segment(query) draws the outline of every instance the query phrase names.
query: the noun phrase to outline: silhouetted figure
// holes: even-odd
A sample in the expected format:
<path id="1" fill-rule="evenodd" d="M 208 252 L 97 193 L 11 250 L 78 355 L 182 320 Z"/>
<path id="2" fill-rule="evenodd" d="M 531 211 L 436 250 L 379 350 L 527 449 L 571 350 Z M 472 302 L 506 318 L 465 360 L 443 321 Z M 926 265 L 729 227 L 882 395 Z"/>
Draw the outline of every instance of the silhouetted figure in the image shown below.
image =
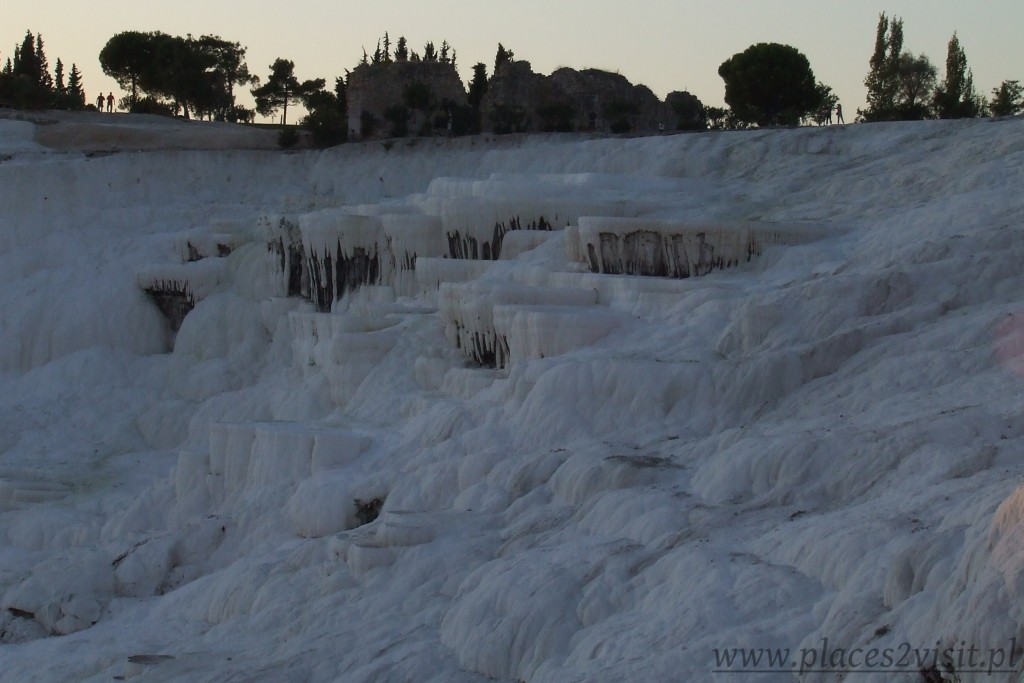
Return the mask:
<path id="1" fill-rule="evenodd" d="M 113 113 L 114 97 L 112 92 L 106 97 L 107 107 L 107 113 Z"/>
<path id="2" fill-rule="evenodd" d="M 845 124 L 844 120 L 843 115 L 842 105 L 837 103 L 836 108 L 836 124 Z"/>
<path id="3" fill-rule="evenodd" d="M 832 107 L 830 106 L 829 110 L 828 110 L 825 122 L 824 126 L 825 125 L 830 125 L 833 123 L 832 112 Z"/>
<path id="4" fill-rule="evenodd" d="M 104 105 L 104 97 L 101 92 L 97 97 L 96 106 L 98 111 L 103 113 Z"/>

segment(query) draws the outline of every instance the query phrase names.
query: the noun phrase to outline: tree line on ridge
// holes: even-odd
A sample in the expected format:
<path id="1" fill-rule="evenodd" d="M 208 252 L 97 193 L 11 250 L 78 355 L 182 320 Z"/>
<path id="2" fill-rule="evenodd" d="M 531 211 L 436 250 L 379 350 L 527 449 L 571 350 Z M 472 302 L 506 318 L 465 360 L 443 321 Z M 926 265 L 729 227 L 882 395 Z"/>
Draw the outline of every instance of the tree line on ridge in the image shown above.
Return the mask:
<path id="1" fill-rule="evenodd" d="M 352 73 L 416 68 L 408 65 L 442 65 L 456 73 L 456 51 L 447 41 L 426 43 L 421 52 L 411 49 L 404 35 L 393 43 L 386 32 L 371 54 L 364 49 L 360 62 L 326 89 L 325 78 L 298 80 L 292 60 L 276 58 L 264 80 L 251 73 L 245 61 L 246 47 L 216 36 L 180 37 L 157 32 L 126 31 L 111 37 L 98 55 L 103 72 L 117 81 L 125 93 L 117 104 L 117 110 L 244 123 L 281 114 L 282 144 L 293 143 L 298 133 L 287 127 L 289 109 L 301 105 L 307 112 L 298 125 L 311 131 L 318 146 L 342 143 L 353 133 L 364 137 L 367 130 L 399 136 L 409 134 L 409 121 L 419 121 L 415 134 L 468 134 L 482 130 L 481 106 L 500 69 L 521 62 L 499 42 L 491 75 L 482 61 L 472 66 L 472 79 L 461 86 L 463 102 L 448 97 L 441 103 L 428 82 L 406 81 L 392 103 L 378 112 L 363 112 L 356 127 L 349 120 L 347 92 Z M 866 107 L 858 110 L 856 120 L 865 122 L 1014 115 L 1024 111 L 1024 90 L 1017 80 L 1004 80 L 987 99 L 977 92 L 965 52 L 955 32 L 948 43 L 943 79 L 928 57 L 904 50 L 903 19 L 879 15 L 874 49 L 864 83 L 867 90 Z M 724 82 L 726 108 L 706 106 L 689 93 L 671 93 L 664 104 L 677 115 L 676 129 L 727 129 L 831 122 L 838 100 L 830 87 L 817 80 L 807 58 L 795 47 L 773 43 L 758 43 L 724 61 L 717 71 Z M 42 36 L 28 31 L 0 69 L 0 106 L 27 109 L 90 110 L 77 64 L 68 69 L 59 58 L 51 71 Z M 563 97 L 548 98 L 521 108 L 505 101 L 491 109 L 488 120 L 493 132 L 583 130 L 586 124 L 577 104 Z M 629 132 L 636 117 L 635 105 L 621 98 L 604 103 L 602 111 L 611 132 Z M 256 106 L 253 110 L 238 103 L 235 88 L 247 87 Z"/>

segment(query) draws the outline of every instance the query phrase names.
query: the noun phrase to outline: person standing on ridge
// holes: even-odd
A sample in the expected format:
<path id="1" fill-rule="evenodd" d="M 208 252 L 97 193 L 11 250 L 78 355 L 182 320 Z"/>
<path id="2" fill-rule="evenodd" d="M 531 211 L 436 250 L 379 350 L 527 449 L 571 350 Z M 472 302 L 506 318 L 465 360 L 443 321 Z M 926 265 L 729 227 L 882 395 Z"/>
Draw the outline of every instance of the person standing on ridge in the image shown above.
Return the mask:
<path id="1" fill-rule="evenodd" d="M 96 106 L 98 111 L 103 113 L 104 105 L 104 97 L 101 92 L 97 97 Z"/>
<path id="2" fill-rule="evenodd" d="M 841 104 L 837 103 L 836 108 L 836 124 L 845 124 L 843 116 L 843 110 Z"/>
<path id="3" fill-rule="evenodd" d="M 112 92 L 108 94 L 106 101 L 107 101 L 107 113 L 113 113 L 114 97 Z"/>

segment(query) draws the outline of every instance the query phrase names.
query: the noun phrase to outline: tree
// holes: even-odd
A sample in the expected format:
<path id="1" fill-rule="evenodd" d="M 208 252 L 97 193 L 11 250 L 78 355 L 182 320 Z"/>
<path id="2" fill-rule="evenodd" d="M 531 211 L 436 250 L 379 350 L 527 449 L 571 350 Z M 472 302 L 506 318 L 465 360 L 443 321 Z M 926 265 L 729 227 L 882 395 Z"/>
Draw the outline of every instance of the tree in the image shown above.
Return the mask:
<path id="1" fill-rule="evenodd" d="M 473 77 L 468 85 L 467 98 L 469 110 L 464 117 L 468 120 L 464 123 L 460 118 L 459 122 L 460 131 L 467 133 L 479 133 L 482 127 L 482 120 L 481 107 L 488 88 L 488 81 L 485 63 L 479 62 L 473 66 Z"/>
<path id="2" fill-rule="evenodd" d="M 65 94 L 67 87 L 65 82 L 64 67 L 60 58 L 58 58 L 55 65 L 54 84 L 54 90 L 57 95 L 61 95 Z"/>
<path id="3" fill-rule="evenodd" d="M 425 43 L 424 49 L 424 53 L 422 59 L 423 62 L 438 62 L 438 56 L 434 45 L 432 41 Z"/>
<path id="4" fill-rule="evenodd" d="M 406 117 L 401 123 L 397 123 L 400 117 L 399 113 L 394 113 L 389 117 L 386 111 L 385 116 L 393 125 L 396 131 L 400 131 L 405 126 L 416 129 L 418 135 L 430 135 L 430 112 L 436 109 L 437 105 L 436 98 L 429 84 L 418 81 L 413 81 L 404 88 L 402 95 L 402 105 L 394 105 L 406 110 Z M 403 137 L 405 133 L 393 132 L 394 137 Z"/>
<path id="5" fill-rule="evenodd" d="M 697 97 L 686 91 L 673 91 L 666 96 L 665 102 L 672 110 L 675 116 L 676 130 L 706 130 L 707 126 L 705 107 Z"/>
<path id="6" fill-rule="evenodd" d="M 323 89 L 325 83 L 324 79 L 308 80 L 300 83 L 294 75 L 294 62 L 279 58 L 270 67 L 271 73 L 264 85 L 255 88 L 251 91 L 256 101 L 257 111 L 263 116 L 270 116 L 283 108 L 282 125 L 286 125 L 287 111 L 289 104 L 296 104 L 313 93 Z"/>
<path id="7" fill-rule="evenodd" d="M 861 118 L 866 121 L 892 120 L 896 118 L 896 100 L 899 87 L 899 73 L 903 42 L 903 19 L 890 19 L 882 12 L 877 26 L 874 52 L 869 62 L 870 68 L 864 82 L 868 90 L 867 97 L 867 108 L 858 112 Z"/>
<path id="8" fill-rule="evenodd" d="M 414 111 L 419 111 L 426 112 L 434 107 L 434 96 L 432 90 L 428 84 L 419 81 L 415 81 L 408 84 L 403 91 L 403 99 L 405 106 Z"/>
<path id="9" fill-rule="evenodd" d="M 935 89 L 937 71 L 926 56 L 903 51 L 903 23 L 901 19 L 888 19 L 884 13 L 880 17 L 876 35 L 875 51 L 870 62 L 870 70 L 864 82 L 868 89 L 867 109 L 859 111 L 860 119 L 867 121 L 921 120 L 933 116 L 933 104 L 937 104 Z M 946 66 L 952 68 L 953 80 L 949 83 L 959 91 L 964 87 L 964 80 L 957 82 L 957 74 L 961 72 L 956 62 L 964 57 L 954 36 L 950 44 L 953 63 Z M 964 69 L 967 63 L 963 60 Z"/>
<path id="10" fill-rule="evenodd" d="M 391 126 L 389 133 L 391 137 L 401 138 L 407 136 L 409 132 L 409 125 L 410 111 L 408 107 L 402 104 L 395 103 L 386 108 L 383 113 L 384 118 Z"/>
<path id="11" fill-rule="evenodd" d="M 819 126 L 832 122 L 832 114 L 839 100 L 838 96 L 834 94 L 831 87 L 820 82 L 818 82 L 816 86 L 820 100 L 819 106 L 809 115 L 808 119 Z"/>
<path id="12" fill-rule="evenodd" d="M 937 116 L 943 119 L 970 118 L 980 116 L 984 103 L 974 89 L 972 72 L 967 66 L 967 59 L 955 32 L 948 44 L 945 79 L 935 91 L 933 101 Z"/>
<path id="13" fill-rule="evenodd" d="M 468 92 L 467 97 L 468 103 L 478 112 L 488 88 L 488 80 L 486 72 L 486 64 L 479 62 L 473 66 L 473 77 L 471 81 L 468 85 Z"/>
<path id="14" fill-rule="evenodd" d="M 344 77 L 336 77 L 335 82 L 335 91 L 336 101 L 339 112 L 344 116 L 347 112 L 347 84 Z"/>
<path id="15" fill-rule="evenodd" d="M 311 132 L 314 144 L 319 147 L 329 147 L 345 141 L 347 135 L 344 100 L 345 96 L 344 80 L 339 78 L 335 83 L 336 92 L 321 90 L 310 94 L 303 100 L 309 114 L 301 120 L 301 126 Z"/>
<path id="16" fill-rule="evenodd" d="M 133 105 L 138 99 L 142 84 L 144 73 L 152 75 L 156 60 L 155 50 L 157 42 L 163 34 L 128 31 L 117 34 L 108 40 L 99 55 L 99 61 L 104 74 L 115 79 L 121 88 L 128 90 Z"/>
<path id="17" fill-rule="evenodd" d="M 497 49 L 493 74 L 497 74 L 498 70 L 504 65 L 514 62 L 514 55 L 513 51 L 507 49 L 499 42 Z"/>
<path id="18" fill-rule="evenodd" d="M 216 36 L 207 35 L 189 43 L 190 49 L 197 53 L 203 72 L 194 74 L 197 113 L 203 111 L 218 120 L 238 121 L 249 118 L 250 111 L 236 104 L 234 89 L 235 85 L 255 84 L 257 79 L 250 73 L 244 60 L 247 49 L 238 43 L 224 40 Z"/>
<path id="19" fill-rule="evenodd" d="M 395 50 L 395 62 L 406 62 L 409 58 L 409 52 L 406 38 L 402 35 L 397 42 L 397 46 Z"/>
<path id="20" fill-rule="evenodd" d="M 555 100 L 542 103 L 534 109 L 538 119 L 538 129 L 542 132 L 571 132 L 574 128 L 574 120 L 577 112 L 571 102 Z"/>
<path id="21" fill-rule="evenodd" d="M 39 84 L 41 79 L 35 44 L 35 38 L 31 31 L 27 31 L 20 48 L 16 47 L 14 56 L 13 69 L 14 76 L 25 76 L 30 81 L 35 84 Z"/>
<path id="22" fill-rule="evenodd" d="M 719 74 L 725 82 L 726 91 L 725 100 L 739 120 L 763 126 L 778 125 L 795 125 L 805 116 L 819 106 L 819 97 L 813 72 L 806 57 L 793 47 L 774 43 L 759 43 L 725 61 L 719 68 Z"/>
<path id="23" fill-rule="evenodd" d="M 81 74 L 75 63 L 73 63 L 68 79 L 67 89 L 67 93 L 73 100 L 77 104 L 77 108 L 85 108 L 86 103 L 84 90 L 82 82 Z"/>
<path id="24" fill-rule="evenodd" d="M 31 31 L 27 31 L 21 44 L 14 49 L 13 61 L 9 60 L 0 83 L 0 102 L 13 107 L 35 109 L 53 106 L 54 96 L 52 78 L 48 71 L 43 71 L 40 64 L 41 44 Z"/>
<path id="25" fill-rule="evenodd" d="M 38 72 L 38 84 L 48 90 L 52 90 L 54 85 L 52 77 L 49 72 L 49 66 L 48 61 L 45 55 L 43 40 L 41 33 L 36 35 L 35 61 Z"/>
<path id="26" fill-rule="evenodd" d="M 998 88 L 994 88 L 992 92 L 992 99 L 989 105 L 991 115 L 997 117 L 1015 115 L 1024 111 L 1024 89 L 1017 80 L 1005 80 Z"/>
<path id="27" fill-rule="evenodd" d="M 247 109 L 235 105 L 234 86 L 254 82 L 244 60 L 246 50 L 238 43 L 208 35 L 195 39 L 190 35 L 183 38 L 156 32 L 145 33 L 130 31 L 114 35 L 101 50 L 100 63 L 104 73 L 114 78 L 129 93 L 126 104 L 129 111 L 164 111 L 166 106 L 172 106 L 174 111 L 182 111 L 188 119 L 190 110 L 200 117 L 206 116 L 223 120 L 243 120 L 250 117 Z M 146 102 L 140 105 L 144 93 L 149 96 Z"/>
<path id="28" fill-rule="evenodd" d="M 636 118 L 640 111 L 639 107 L 635 102 L 624 99 L 612 99 L 604 102 L 602 106 L 602 117 L 610 122 L 609 127 L 611 132 L 615 134 L 622 134 L 630 132 L 636 128 Z"/>
<path id="29" fill-rule="evenodd" d="M 898 90 L 894 116 L 894 120 L 919 120 L 931 117 L 930 103 L 929 99 L 934 90 L 937 76 L 937 71 L 928 58 L 924 54 L 915 56 L 909 53 L 903 53 L 900 58 L 898 73 Z"/>
<path id="30" fill-rule="evenodd" d="M 181 111 L 186 119 L 190 118 L 190 109 L 198 117 L 209 115 L 215 110 L 226 108 L 225 95 L 220 76 L 217 71 L 217 58 L 202 39 L 197 41 L 190 35 L 185 38 L 156 34 L 153 41 L 154 61 L 152 67 L 143 72 L 144 80 L 143 85 L 150 93 L 168 98 L 173 102 L 175 112 Z"/>
<path id="31" fill-rule="evenodd" d="M 51 106 L 56 109 L 73 110 L 84 108 L 84 95 L 81 91 L 80 74 L 73 72 L 74 78 L 78 81 L 77 88 L 73 91 L 71 85 L 66 83 L 65 70 L 62 60 L 58 58 L 55 65 L 54 84 Z"/>
<path id="32" fill-rule="evenodd" d="M 491 120 L 493 132 L 498 135 L 523 132 L 529 129 L 530 121 L 527 112 L 522 107 L 501 103 L 496 105 L 491 113 Z"/>
<path id="33" fill-rule="evenodd" d="M 721 107 L 704 106 L 704 116 L 710 130 L 726 130 L 731 129 L 730 122 L 731 111 Z"/>

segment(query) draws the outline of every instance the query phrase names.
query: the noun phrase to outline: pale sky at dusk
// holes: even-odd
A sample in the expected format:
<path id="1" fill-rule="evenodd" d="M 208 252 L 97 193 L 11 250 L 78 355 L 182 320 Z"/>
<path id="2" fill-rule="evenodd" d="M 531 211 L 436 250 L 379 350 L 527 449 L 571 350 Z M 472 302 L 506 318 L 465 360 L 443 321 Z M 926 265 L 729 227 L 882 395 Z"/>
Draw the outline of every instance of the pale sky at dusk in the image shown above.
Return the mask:
<path id="1" fill-rule="evenodd" d="M 815 0 L 734 0 L 718 3 L 677 0 L 504 0 L 443 0 L 439 2 L 310 0 L 229 2 L 225 0 L 177 0 L 173 3 L 130 0 L 50 0 L 44 3 L 9 3 L 3 13 L 0 59 L 7 60 L 27 29 L 42 34 L 51 68 L 59 56 L 69 69 L 74 61 L 82 72 L 88 102 L 100 91 L 122 94 L 113 80 L 103 75 L 97 57 L 109 37 L 126 30 L 159 31 L 175 35 L 216 35 L 246 46 L 250 71 L 265 78 L 275 57 L 294 60 L 299 79 L 323 77 L 330 83 L 360 60 L 363 47 L 372 54 L 378 38 L 387 30 L 393 41 L 403 34 L 418 53 L 429 39 L 439 46 L 445 38 L 456 50 L 460 77 L 468 82 L 475 62 L 487 63 L 489 75 L 499 41 L 545 75 L 561 66 L 617 70 L 634 83 L 647 84 L 660 98 L 673 90 L 689 90 L 708 105 L 723 105 L 724 87 L 716 69 L 725 59 L 759 41 L 792 44 L 807 56 L 818 79 L 834 88 L 851 119 L 865 98 L 864 82 L 879 12 L 904 18 L 905 50 L 928 55 L 943 76 L 947 41 L 956 30 L 975 76 L 976 88 L 986 97 L 1004 79 L 1024 80 L 1024 0 L 903 0 L 842 2 Z"/>

